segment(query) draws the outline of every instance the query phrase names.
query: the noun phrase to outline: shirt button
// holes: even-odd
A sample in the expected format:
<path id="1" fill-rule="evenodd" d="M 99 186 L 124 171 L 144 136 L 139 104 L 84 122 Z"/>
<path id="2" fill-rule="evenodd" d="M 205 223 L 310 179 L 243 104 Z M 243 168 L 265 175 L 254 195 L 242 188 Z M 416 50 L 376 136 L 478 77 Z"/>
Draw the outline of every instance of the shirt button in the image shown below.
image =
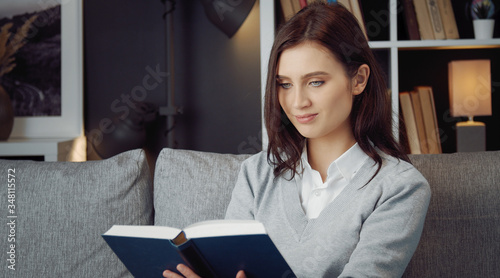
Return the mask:
<path id="1" fill-rule="evenodd" d="M 314 196 L 319 196 L 322 194 L 318 191 L 317 190 L 314 194 L 316 195 Z"/>

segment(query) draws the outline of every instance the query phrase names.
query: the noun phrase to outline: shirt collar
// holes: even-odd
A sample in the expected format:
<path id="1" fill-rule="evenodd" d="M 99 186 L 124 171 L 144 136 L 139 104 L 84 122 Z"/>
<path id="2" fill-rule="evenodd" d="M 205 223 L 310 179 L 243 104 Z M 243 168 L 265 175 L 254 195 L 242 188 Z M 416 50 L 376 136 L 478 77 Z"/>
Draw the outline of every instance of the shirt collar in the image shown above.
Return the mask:
<path id="1" fill-rule="evenodd" d="M 332 177 L 337 170 L 348 182 L 352 178 L 355 173 L 359 170 L 368 157 L 368 156 L 361 148 L 356 142 L 355 144 L 334 161 L 330 165 L 327 172 L 328 177 Z M 301 156 L 301 160 L 304 171 L 313 171 L 308 162 L 307 149 L 307 143 Z"/>

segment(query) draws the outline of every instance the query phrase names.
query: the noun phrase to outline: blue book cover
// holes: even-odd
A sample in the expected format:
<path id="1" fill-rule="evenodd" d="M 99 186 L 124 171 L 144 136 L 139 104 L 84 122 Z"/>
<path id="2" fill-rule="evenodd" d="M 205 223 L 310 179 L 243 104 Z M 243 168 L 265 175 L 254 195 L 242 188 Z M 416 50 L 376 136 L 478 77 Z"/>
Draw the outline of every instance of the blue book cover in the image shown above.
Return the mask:
<path id="1" fill-rule="evenodd" d="M 103 235 L 104 239 L 134 277 L 161 277 L 164 270 L 168 269 L 176 272 L 176 266 L 180 263 L 186 264 L 203 277 L 234 277 L 239 270 L 244 270 L 247 277 L 296 277 L 266 232 L 262 224 L 252 220 L 216 220 L 197 223 L 182 230 L 175 228 L 156 226 L 133 226 L 115 225 Z"/>

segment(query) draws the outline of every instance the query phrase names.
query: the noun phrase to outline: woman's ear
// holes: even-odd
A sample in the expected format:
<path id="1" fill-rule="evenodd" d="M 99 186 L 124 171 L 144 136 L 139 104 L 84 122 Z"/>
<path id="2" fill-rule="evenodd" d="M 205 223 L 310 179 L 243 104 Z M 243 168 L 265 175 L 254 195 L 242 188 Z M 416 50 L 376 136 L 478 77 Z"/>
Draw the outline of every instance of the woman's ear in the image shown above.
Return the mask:
<path id="1" fill-rule="evenodd" d="M 355 76 L 353 77 L 352 81 L 353 87 L 352 85 L 353 90 L 352 91 L 353 95 L 357 95 L 361 94 L 364 90 L 367 84 L 369 77 L 370 73 L 370 69 L 368 65 L 364 64 L 359 67 Z"/>

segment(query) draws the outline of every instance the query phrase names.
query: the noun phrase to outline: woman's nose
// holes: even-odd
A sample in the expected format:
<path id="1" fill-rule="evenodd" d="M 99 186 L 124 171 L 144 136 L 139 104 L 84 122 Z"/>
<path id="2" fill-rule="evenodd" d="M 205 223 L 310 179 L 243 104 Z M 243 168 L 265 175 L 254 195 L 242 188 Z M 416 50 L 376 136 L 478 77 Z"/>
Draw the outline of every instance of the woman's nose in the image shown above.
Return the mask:
<path id="1" fill-rule="evenodd" d="M 293 103 L 294 108 L 298 109 L 302 109 L 310 106 L 311 104 L 311 102 L 307 92 L 308 91 L 302 88 L 295 88 L 293 95 L 294 98 Z"/>

